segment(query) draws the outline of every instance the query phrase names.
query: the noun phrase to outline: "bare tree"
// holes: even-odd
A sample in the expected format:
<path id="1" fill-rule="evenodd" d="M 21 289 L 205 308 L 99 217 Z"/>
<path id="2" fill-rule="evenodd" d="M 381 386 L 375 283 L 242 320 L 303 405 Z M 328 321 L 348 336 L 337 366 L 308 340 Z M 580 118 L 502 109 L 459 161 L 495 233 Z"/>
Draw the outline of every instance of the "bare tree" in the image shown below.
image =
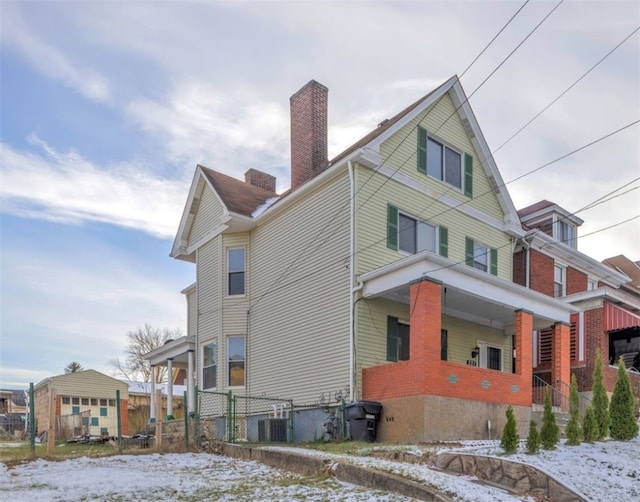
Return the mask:
<path id="1" fill-rule="evenodd" d="M 65 374 L 73 373 L 77 372 L 84 371 L 84 370 L 83 366 L 79 363 L 75 361 L 73 361 L 67 365 L 64 369 Z"/>
<path id="2" fill-rule="evenodd" d="M 165 328 L 155 328 L 146 322 L 143 327 L 139 327 L 132 331 L 127 332 L 127 338 L 128 342 L 125 351 L 125 355 L 124 359 L 117 358 L 110 361 L 110 363 L 117 371 L 121 375 L 127 380 L 149 382 L 151 381 L 151 369 L 148 361 L 144 360 L 143 356 L 153 350 L 158 348 L 163 345 L 168 341 L 183 336 L 182 331 L 178 328 L 173 329 Z M 167 367 L 158 367 L 156 370 L 155 380 L 158 384 L 167 380 Z"/>

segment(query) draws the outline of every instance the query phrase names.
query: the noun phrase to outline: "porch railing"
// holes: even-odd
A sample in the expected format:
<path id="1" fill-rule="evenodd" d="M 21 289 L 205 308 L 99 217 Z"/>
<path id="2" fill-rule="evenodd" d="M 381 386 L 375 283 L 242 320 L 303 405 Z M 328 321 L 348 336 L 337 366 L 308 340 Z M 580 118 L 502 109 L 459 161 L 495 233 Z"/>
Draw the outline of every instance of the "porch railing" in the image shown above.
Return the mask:
<path id="1" fill-rule="evenodd" d="M 569 412 L 570 396 L 570 386 L 564 382 L 558 380 L 554 387 L 536 375 L 533 375 L 533 404 L 544 404 L 545 391 L 548 387 L 551 395 L 552 406 L 558 408 L 563 412 Z M 579 392 L 579 398 L 578 405 L 581 416 L 584 416 L 587 406 L 591 403 L 591 399 Z"/>

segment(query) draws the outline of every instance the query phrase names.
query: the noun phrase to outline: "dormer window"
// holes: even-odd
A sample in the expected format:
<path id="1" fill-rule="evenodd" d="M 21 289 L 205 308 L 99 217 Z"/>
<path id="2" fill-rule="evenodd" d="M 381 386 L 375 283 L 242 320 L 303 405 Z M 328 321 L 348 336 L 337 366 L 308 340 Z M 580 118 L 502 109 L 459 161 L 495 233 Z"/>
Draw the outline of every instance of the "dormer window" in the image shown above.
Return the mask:
<path id="1" fill-rule="evenodd" d="M 560 220 L 556 222 L 555 229 L 555 233 L 554 238 L 559 241 L 575 249 L 577 248 L 576 227 L 573 225 L 565 221 Z"/>

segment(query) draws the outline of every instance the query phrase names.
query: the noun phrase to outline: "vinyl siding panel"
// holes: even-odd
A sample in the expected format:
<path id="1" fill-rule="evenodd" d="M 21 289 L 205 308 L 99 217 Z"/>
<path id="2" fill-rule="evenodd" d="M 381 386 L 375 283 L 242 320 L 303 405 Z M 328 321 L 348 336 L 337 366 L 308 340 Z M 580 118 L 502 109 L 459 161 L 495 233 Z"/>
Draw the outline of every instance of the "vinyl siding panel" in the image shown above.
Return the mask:
<path id="1" fill-rule="evenodd" d="M 186 294 L 187 310 L 187 336 L 195 336 L 197 328 L 197 294 L 195 289 Z"/>
<path id="2" fill-rule="evenodd" d="M 100 373 L 93 370 L 89 370 L 51 378 L 56 395 L 64 396 L 115 399 L 116 395 L 116 390 L 120 390 L 120 395 L 121 399 L 128 399 L 128 385 L 123 382 Z"/>
<path id="3" fill-rule="evenodd" d="M 195 216 L 188 238 L 189 246 L 203 237 L 220 223 L 225 211 L 225 208 L 209 186 L 205 186 L 201 195 L 199 204 L 196 210 Z"/>
<path id="4" fill-rule="evenodd" d="M 197 327 L 198 343 L 196 349 L 196 359 L 199 370 L 197 377 L 197 382 L 200 387 L 202 366 L 202 346 L 213 341 L 219 344 L 222 336 L 222 294 L 223 290 L 222 235 L 219 235 L 197 250 L 197 308 Z M 222 356 L 219 349 L 218 369 L 222 363 Z M 217 381 L 220 382 L 220 374 Z"/>
<path id="5" fill-rule="evenodd" d="M 448 360 L 453 362 L 464 363 L 471 358 L 471 351 L 475 346 L 477 341 L 481 341 L 502 348 L 502 371 L 511 372 L 512 363 L 511 340 L 511 336 L 506 334 L 501 330 L 480 325 L 460 319 L 447 316 L 443 320 L 443 329 L 448 330 Z"/>
<path id="6" fill-rule="evenodd" d="M 300 402 L 314 402 L 348 389 L 349 379 L 349 213 L 348 209 L 349 183 L 346 170 L 322 185 L 316 188 L 252 232 L 249 258 L 250 282 L 250 306 L 248 344 L 248 368 L 250 394 L 290 398 Z"/>
<path id="7" fill-rule="evenodd" d="M 501 221 L 504 216 L 496 195 L 491 190 L 491 186 L 487 178 L 481 163 L 484 159 L 480 153 L 476 152 L 448 94 L 447 94 L 425 112 L 419 115 L 381 145 L 381 153 L 384 163 L 417 180 L 427 184 L 434 189 L 449 196 L 453 197 L 460 202 L 466 202 L 470 200 L 461 190 L 419 172 L 417 168 L 417 125 L 424 127 L 431 136 L 458 151 L 470 154 L 473 158 L 473 198 L 469 205 Z"/>
<path id="8" fill-rule="evenodd" d="M 407 253 L 390 249 L 386 246 L 387 226 L 387 205 L 391 204 L 410 216 L 448 229 L 448 257 L 452 262 L 465 263 L 465 237 L 471 237 L 475 241 L 496 249 L 498 254 L 498 276 L 511 281 L 511 238 L 502 231 L 424 195 L 419 191 L 393 179 L 377 174 L 372 175 L 372 170 L 357 165 L 356 176 L 356 184 L 357 188 L 356 205 L 359 209 L 356 214 L 356 273 L 361 274 L 403 258 Z"/>

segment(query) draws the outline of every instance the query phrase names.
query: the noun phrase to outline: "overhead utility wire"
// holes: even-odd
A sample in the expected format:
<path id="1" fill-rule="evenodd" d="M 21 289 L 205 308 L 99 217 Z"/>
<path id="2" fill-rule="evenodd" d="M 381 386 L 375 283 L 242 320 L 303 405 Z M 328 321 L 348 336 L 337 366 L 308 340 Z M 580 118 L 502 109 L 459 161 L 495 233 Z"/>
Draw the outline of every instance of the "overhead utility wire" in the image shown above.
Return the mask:
<path id="1" fill-rule="evenodd" d="M 632 36 L 640 30 L 640 27 L 637 27 L 619 43 L 597 62 L 588 70 L 568 87 L 559 95 L 519 129 L 503 143 L 490 153 L 492 157 L 495 154 L 514 138 L 548 109 L 559 100 L 593 70 L 597 67 Z"/>
<path id="2" fill-rule="evenodd" d="M 331 218 L 314 237 L 310 243 L 303 250 L 280 275 L 275 281 L 274 286 L 276 286 L 282 279 L 288 275 L 291 268 L 306 254 L 308 250 L 314 243 L 319 236 L 334 222 L 337 217 L 351 202 L 351 196 L 348 201 L 340 207 L 338 209 Z M 529 2 L 531 0 L 526 0 L 525 2 L 490 41 L 467 67 L 463 72 L 463 74 L 467 72 L 479 58 L 492 44 L 497 38 L 515 18 Z M 407 134 L 391 152 L 385 158 L 381 163 L 381 166 L 394 154 L 407 139 L 411 135 L 411 130 Z M 365 181 L 354 194 L 353 199 L 363 187 L 368 183 L 373 176 L 378 172 L 377 168 Z M 268 294 L 269 290 L 266 292 L 250 305 L 249 310 L 258 304 L 264 295 Z M 428 114 L 429 110 L 425 110 L 424 117 Z M 332 236 L 335 232 L 329 235 Z"/>
<path id="3" fill-rule="evenodd" d="M 321 273 L 327 272 L 325 268 L 318 268 L 302 276 L 280 285 L 269 292 L 272 293 L 293 285 L 299 282 L 304 281 Z M 614 228 L 634 220 L 640 218 L 640 214 L 620 222 L 612 224 L 589 233 L 578 237 L 579 239 Z M 427 274 L 455 267 L 459 265 L 464 265 L 466 262 L 466 258 L 440 267 L 435 268 L 426 272 L 423 276 Z M 493 249 L 501 249 L 507 247 L 511 247 L 513 243 L 509 242 Z M 332 265 L 337 265 L 343 262 L 345 260 L 341 258 L 340 260 L 336 260 Z"/>
<path id="4" fill-rule="evenodd" d="M 459 78 L 460 80 L 466 73 L 484 53 L 513 20 L 529 2 L 531 0 L 526 0 L 522 5 L 513 15 L 509 20 L 481 51 L 465 69 L 460 75 Z"/>
<path id="5" fill-rule="evenodd" d="M 544 167 L 551 165 L 556 162 L 582 150 L 602 140 L 611 136 L 617 132 L 619 132 L 629 127 L 634 124 L 630 124 L 590 143 L 558 158 L 530 171 L 519 177 L 504 184 L 503 186 L 527 175 L 538 171 Z M 305 280 L 325 270 L 324 268 L 319 268 L 290 282 L 284 284 L 279 287 L 275 285 L 262 295 L 260 299 L 274 292 L 290 285 L 292 285 L 300 281 Z M 341 258 L 332 264 L 343 263 L 352 256 L 361 253 L 386 240 L 386 236 L 357 251 L 354 251 L 353 255 L 350 254 L 345 257 Z M 623 185 L 609 194 L 599 198 L 594 203 L 598 202 L 603 198 L 627 186 L 636 181 L 640 178 L 636 179 Z M 434 271 L 440 270 L 464 263 L 464 261 L 456 262 L 450 265 L 445 266 L 439 269 L 435 269 Z M 627 222 L 625 221 L 604 228 L 598 231 L 603 231 L 609 229 Z M 495 249 L 499 249 L 506 246 L 511 246 L 511 243 L 508 243 Z M 492 190 L 478 196 L 480 197 L 492 192 Z M 451 209 L 455 209 L 455 207 L 447 210 L 439 214 L 442 214 Z M 578 239 L 584 237 L 579 235 Z M 398 261 L 404 258 L 400 258 Z M 640 121 L 640 120 L 635 122 L 636 123 Z"/>
<path id="6" fill-rule="evenodd" d="M 605 60 L 627 40 L 640 29 L 640 27 L 634 30 L 627 36 L 615 47 L 610 51 L 572 84 L 542 110 L 523 126 L 497 149 L 489 153 L 485 158 L 480 161 L 481 166 L 489 159 L 493 159 L 493 155 L 527 127 L 538 117 L 554 104 L 588 74 Z M 436 202 L 433 199 L 418 215 L 421 216 Z M 453 190 L 453 187 L 449 187 L 442 195 L 445 195 Z M 452 114 L 446 119 L 448 120 L 454 114 Z"/>
<path id="7" fill-rule="evenodd" d="M 521 175 L 515 178 L 503 183 L 472 198 L 466 201 L 461 202 L 442 211 L 430 217 L 436 218 L 471 202 L 471 201 L 479 199 L 487 195 L 494 193 L 495 188 L 500 188 L 519 180 L 543 169 L 604 140 L 640 122 L 640 120 L 631 123 L 590 142 L 559 157 Z M 356 253 L 366 250 L 384 241 L 386 237 L 374 242 Z M 434 203 L 433 203 L 426 207 L 417 215 L 422 216 L 427 209 Z M 633 181 L 623 186 L 623 188 L 629 184 L 633 183 Z"/>
<path id="8" fill-rule="evenodd" d="M 535 32 L 555 11 L 565 0 L 560 0 L 546 15 L 525 37 L 491 72 L 471 93 L 468 97 L 465 94 L 465 98 L 445 120 L 441 124 L 434 132 L 434 134 L 441 130 L 444 126 L 457 112 L 461 107 L 468 103 L 470 98 L 488 81 Z M 398 166 L 391 175 L 391 176 L 385 179 L 381 185 L 359 205 L 356 211 L 366 204 L 372 197 L 413 157 L 410 157 Z M 381 163 L 382 166 L 390 157 L 409 136 L 414 131 L 410 130 L 400 143 Z M 378 170 L 376 169 L 366 181 L 368 181 Z"/>

